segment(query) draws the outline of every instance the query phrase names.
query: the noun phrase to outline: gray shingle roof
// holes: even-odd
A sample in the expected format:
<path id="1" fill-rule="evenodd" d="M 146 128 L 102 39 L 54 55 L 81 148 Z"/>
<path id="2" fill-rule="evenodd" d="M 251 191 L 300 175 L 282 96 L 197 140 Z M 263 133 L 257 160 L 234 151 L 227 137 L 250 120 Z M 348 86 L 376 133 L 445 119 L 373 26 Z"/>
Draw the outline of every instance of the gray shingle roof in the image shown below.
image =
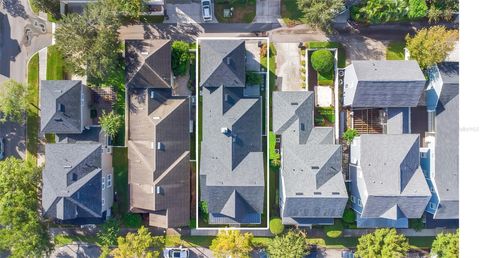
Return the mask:
<path id="1" fill-rule="evenodd" d="M 82 85 L 80 80 L 43 80 L 40 85 L 41 99 L 41 131 L 44 133 L 81 133 L 83 129 L 82 127 L 81 114 L 82 110 L 81 103 L 81 97 Z"/>
<path id="2" fill-rule="evenodd" d="M 416 61 L 352 61 L 351 68 L 346 68 L 346 73 L 354 73 L 345 75 L 346 83 L 345 105 L 355 107 L 368 107 L 372 108 L 377 107 L 381 108 L 388 107 L 413 107 L 417 105 L 424 89 L 426 81 L 421 69 Z"/>
<path id="3" fill-rule="evenodd" d="M 395 219 L 402 215 L 411 218 L 420 218 L 431 196 L 431 194 L 421 168 L 419 166 L 419 135 L 410 134 L 388 135 L 384 134 L 374 135 L 365 134 L 356 138 L 351 148 L 353 156 L 352 160 L 358 159 L 358 164 L 359 168 L 354 171 L 359 174 L 353 183 L 355 188 L 364 189 L 364 191 L 359 191 L 366 194 L 363 198 L 363 210 L 361 216 L 363 218 L 382 218 Z M 353 153 L 358 153 L 358 157 Z"/>
<path id="4" fill-rule="evenodd" d="M 155 212 L 161 210 L 168 210 L 167 226 L 172 227 L 186 225 L 190 216 L 189 201 L 190 186 L 189 177 L 190 140 L 189 133 L 189 100 L 185 97 L 172 96 L 170 89 L 135 89 L 130 91 L 129 98 L 129 124 L 128 147 L 130 196 L 130 205 L 133 210 L 140 211 Z M 162 188 L 164 194 L 153 194 L 151 189 L 157 186 Z"/>
<path id="5" fill-rule="evenodd" d="M 200 85 L 202 87 L 217 87 L 223 85 L 227 87 L 245 87 L 245 81 L 246 77 L 245 68 L 245 52 L 245 40 L 202 40 L 200 44 Z"/>
<path id="6" fill-rule="evenodd" d="M 310 92 L 299 91 L 297 92 L 274 92 L 272 97 L 273 109 L 273 132 L 282 135 L 282 166 L 281 173 L 284 186 L 283 191 L 286 197 L 283 213 L 283 217 L 292 217 L 299 218 L 303 217 L 328 218 L 341 217 L 348 198 L 341 167 L 342 154 L 340 145 L 334 144 L 333 128 L 327 127 L 313 127 L 314 93 Z"/>
<path id="7" fill-rule="evenodd" d="M 102 170 L 101 157 L 102 149 L 100 144 L 96 143 L 79 143 L 73 144 L 59 143 L 57 144 L 47 144 L 45 151 L 46 155 L 45 167 L 43 171 L 42 205 L 45 215 L 51 218 L 63 220 L 71 220 L 81 218 L 98 218 L 102 217 L 102 193 L 101 184 Z"/>
<path id="8" fill-rule="evenodd" d="M 126 87 L 131 88 L 171 88 L 171 40 L 157 40 L 126 40 Z"/>
<path id="9" fill-rule="evenodd" d="M 434 218 L 439 219 L 451 219 L 460 217 L 458 208 L 459 196 L 459 102 L 458 63 L 450 62 L 439 64 L 438 66 L 443 83 L 444 82 L 436 109 L 435 132 L 435 174 L 434 179 L 436 186 L 436 190 L 440 200 L 440 206 L 435 214 Z"/>
<path id="10" fill-rule="evenodd" d="M 239 213 L 236 209 L 252 210 L 258 213 L 263 213 L 264 166 L 261 135 L 262 125 L 261 114 L 261 99 L 257 97 L 243 97 L 243 88 L 228 88 L 223 86 L 216 88 L 203 88 L 203 138 L 201 144 L 201 153 L 200 174 L 204 175 L 205 185 L 202 189 L 202 199 L 207 201 L 210 213 L 219 213 L 223 214 L 227 212 L 226 208 L 230 208 L 229 214 L 249 215 L 244 212 Z M 227 205 L 228 198 L 234 191 L 253 209 L 240 208 Z M 243 221 L 242 217 L 235 218 L 238 222 Z M 223 100 L 227 95 L 227 101 Z M 221 132 L 224 127 L 225 133 Z"/>

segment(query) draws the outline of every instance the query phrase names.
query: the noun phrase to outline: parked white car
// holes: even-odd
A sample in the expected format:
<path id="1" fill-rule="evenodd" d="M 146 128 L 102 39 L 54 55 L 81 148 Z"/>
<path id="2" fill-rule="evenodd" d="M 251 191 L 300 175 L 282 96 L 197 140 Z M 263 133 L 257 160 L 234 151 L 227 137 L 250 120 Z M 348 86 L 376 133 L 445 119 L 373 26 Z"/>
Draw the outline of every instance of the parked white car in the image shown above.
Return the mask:
<path id="1" fill-rule="evenodd" d="M 202 15 L 203 19 L 205 22 L 210 21 L 212 21 L 212 7 L 211 0 L 203 0 L 201 1 L 202 9 Z"/>
<path id="2" fill-rule="evenodd" d="M 165 248 L 163 252 L 163 257 L 166 258 L 188 258 L 189 256 L 189 250 L 186 248 L 182 248 L 181 246 L 177 248 Z"/>

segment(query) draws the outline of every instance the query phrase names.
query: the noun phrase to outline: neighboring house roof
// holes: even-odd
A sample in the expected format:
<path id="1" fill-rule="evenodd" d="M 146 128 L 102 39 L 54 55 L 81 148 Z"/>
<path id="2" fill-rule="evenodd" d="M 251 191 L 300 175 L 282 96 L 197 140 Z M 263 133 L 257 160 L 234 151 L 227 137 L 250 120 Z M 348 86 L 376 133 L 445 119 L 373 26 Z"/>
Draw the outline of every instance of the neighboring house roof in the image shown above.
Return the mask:
<path id="1" fill-rule="evenodd" d="M 190 187 L 190 171 L 189 162 L 190 156 L 189 117 L 190 113 L 188 98 L 172 96 L 171 89 L 135 89 L 130 91 L 129 98 L 129 126 L 128 145 L 130 200 L 130 207 L 134 210 L 166 215 L 166 221 L 161 227 L 173 227 L 187 224 L 190 213 L 189 205 Z M 162 209 L 168 212 L 161 213 Z"/>
<path id="2" fill-rule="evenodd" d="M 459 218 L 459 79 L 459 66 L 458 62 L 446 62 L 438 64 L 438 67 L 443 84 L 436 110 L 435 127 L 435 167 L 434 180 L 436 187 L 436 191 L 440 200 L 440 204 L 434 216 L 435 219 L 450 219 Z"/>
<path id="3" fill-rule="evenodd" d="M 361 218 L 382 218 L 395 220 L 402 217 L 411 218 L 420 218 L 431 196 L 430 190 L 420 167 L 419 140 L 419 135 L 411 134 L 400 134 L 396 135 L 376 134 L 374 135 L 364 134 L 355 138 L 351 147 L 352 163 L 357 165 L 350 168 L 355 172 L 359 174 L 353 182 L 359 190 L 363 204 L 363 210 L 361 213 Z"/>
<path id="4" fill-rule="evenodd" d="M 243 88 L 228 88 L 223 86 L 216 88 L 203 88 L 203 133 L 201 145 L 201 153 L 200 174 L 204 176 L 204 186 L 202 190 L 202 199 L 207 201 L 210 213 L 231 214 L 243 214 L 231 209 L 253 210 L 258 213 L 263 212 L 264 166 L 261 135 L 262 125 L 261 101 L 259 97 L 251 98 L 243 97 Z M 229 205 L 228 201 L 233 192 L 242 198 L 245 202 L 235 202 L 241 204 L 248 204 L 251 208 L 240 207 L 245 205 Z M 235 217 L 234 220 L 245 223 L 241 217 Z"/>
<path id="5" fill-rule="evenodd" d="M 201 41 L 201 74 L 208 77 L 202 77 L 202 99 L 203 111 L 200 171 L 201 189 L 201 199 L 207 202 L 210 215 L 209 222 L 213 224 L 250 223 L 259 223 L 264 203 L 264 157 L 262 149 L 262 105 L 260 97 L 248 97 L 244 96 L 245 78 L 245 48 L 244 41 L 236 40 L 214 41 Z M 225 60 L 230 57 L 230 61 Z"/>
<path id="6" fill-rule="evenodd" d="M 296 92 L 273 92 L 273 132 L 282 135 L 281 143 L 282 147 L 282 166 L 281 173 L 284 193 L 286 198 L 282 216 L 298 218 L 333 218 L 342 216 L 348 197 L 341 168 L 342 156 L 342 149 L 340 145 L 334 144 L 333 127 L 314 127 L 313 119 L 314 101 L 314 92 L 298 91 Z"/>
<path id="7" fill-rule="evenodd" d="M 416 61 L 354 61 L 346 68 L 345 83 L 345 105 L 356 107 L 367 107 L 372 108 L 377 107 L 381 108 L 388 107 L 413 107 L 417 105 L 424 89 L 426 81 L 421 69 Z"/>
<path id="8" fill-rule="evenodd" d="M 127 40 L 126 43 L 126 86 L 129 88 L 171 88 L 171 40 Z"/>
<path id="9" fill-rule="evenodd" d="M 102 218 L 102 190 L 101 186 L 102 174 L 102 151 L 101 144 L 95 143 L 79 143 L 73 144 L 59 143 L 57 144 L 46 144 L 45 151 L 45 167 L 43 171 L 42 205 L 45 215 L 51 218 L 62 220 L 71 220 L 83 218 Z"/>
<path id="10" fill-rule="evenodd" d="M 245 41 L 241 40 L 201 40 L 200 57 L 200 87 L 218 87 L 222 85 L 226 87 L 245 87 L 246 74 L 245 71 L 246 58 Z"/>
<path id="11" fill-rule="evenodd" d="M 80 80 L 43 80 L 41 83 L 41 131 L 44 133 L 81 133 L 83 129 L 82 126 L 82 106 L 81 102 L 82 84 Z"/>

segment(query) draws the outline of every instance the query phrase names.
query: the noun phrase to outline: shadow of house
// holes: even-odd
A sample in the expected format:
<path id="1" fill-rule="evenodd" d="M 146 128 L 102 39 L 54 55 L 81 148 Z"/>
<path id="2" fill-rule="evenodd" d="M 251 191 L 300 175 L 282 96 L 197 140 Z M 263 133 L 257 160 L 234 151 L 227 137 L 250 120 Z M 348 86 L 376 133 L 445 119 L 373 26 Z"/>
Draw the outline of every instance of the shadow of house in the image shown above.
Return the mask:
<path id="1" fill-rule="evenodd" d="M 10 61 L 15 59 L 16 57 L 21 51 L 19 43 L 17 40 L 11 38 L 11 26 L 9 21 L 7 15 L 0 13 L 0 74 L 10 78 Z"/>

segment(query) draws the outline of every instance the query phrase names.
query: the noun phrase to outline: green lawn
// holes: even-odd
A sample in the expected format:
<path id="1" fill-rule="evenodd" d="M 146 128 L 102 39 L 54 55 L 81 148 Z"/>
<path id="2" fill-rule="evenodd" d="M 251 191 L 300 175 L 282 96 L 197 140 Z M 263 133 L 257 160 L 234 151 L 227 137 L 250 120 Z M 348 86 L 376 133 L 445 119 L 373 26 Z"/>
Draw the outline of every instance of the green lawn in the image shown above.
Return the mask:
<path id="1" fill-rule="evenodd" d="M 211 243 L 214 238 L 213 236 L 177 236 L 167 235 L 165 239 L 165 246 L 168 247 L 178 246 L 181 245 L 185 247 L 206 247 L 208 248 L 211 244 Z"/>
<path id="2" fill-rule="evenodd" d="M 404 54 L 405 43 L 404 41 L 400 42 L 401 41 L 393 41 L 389 43 L 387 48 L 386 59 L 389 60 L 405 60 L 405 52 Z"/>
<path id="3" fill-rule="evenodd" d="M 279 159 L 281 155 L 275 152 L 276 136 L 271 130 L 269 133 L 269 159 L 271 160 L 275 159 Z"/>
<path id="4" fill-rule="evenodd" d="M 243 0 L 235 1 L 232 3 L 224 0 L 220 0 L 215 2 L 214 8 L 215 16 L 220 23 L 251 23 L 255 17 L 256 13 L 256 0 Z M 229 9 L 233 7 L 234 9 L 232 17 L 224 17 L 224 9 Z"/>
<path id="5" fill-rule="evenodd" d="M 27 109 L 26 120 L 26 131 L 27 129 L 26 138 L 26 160 L 33 162 L 35 165 L 37 161 L 38 135 L 40 125 L 39 108 L 38 109 L 39 101 L 39 57 L 38 53 L 33 55 L 29 62 L 27 67 L 28 71 L 27 79 L 28 95 L 27 97 L 30 104 Z"/>
<path id="6" fill-rule="evenodd" d="M 296 0 L 282 0 L 281 3 L 281 16 L 284 20 L 284 21 L 287 25 L 288 26 L 294 26 L 302 23 L 302 19 L 304 15 L 302 11 L 298 9 L 298 5 Z"/>
<path id="7" fill-rule="evenodd" d="M 66 245 L 71 244 L 74 242 L 83 242 L 87 243 L 96 244 L 100 241 L 99 240 L 96 236 L 91 236 L 73 235 L 59 234 L 54 237 L 54 244 L 57 246 L 62 246 Z"/>
<path id="8" fill-rule="evenodd" d="M 434 235 L 430 237 L 407 237 L 409 241 L 409 244 L 414 248 L 420 249 L 431 248 L 432 244 L 435 239 Z"/>
<path id="9" fill-rule="evenodd" d="M 63 58 L 60 52 L 55 45 L 53 45 L 48 47 L 47 54 L 47 80 L 62 80 L 64 79 Z"/>

